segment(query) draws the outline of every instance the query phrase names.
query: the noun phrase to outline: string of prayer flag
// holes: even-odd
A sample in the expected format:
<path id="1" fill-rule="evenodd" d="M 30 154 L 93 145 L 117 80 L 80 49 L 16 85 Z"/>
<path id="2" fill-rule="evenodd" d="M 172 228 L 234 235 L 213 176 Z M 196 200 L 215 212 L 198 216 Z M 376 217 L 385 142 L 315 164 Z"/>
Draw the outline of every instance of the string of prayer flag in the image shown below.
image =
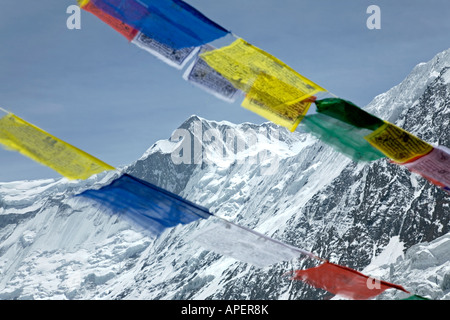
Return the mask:
<path id="1" fill-rule="evenodd" d="M 314 94 L 326 90 L 304 77 L 276 58 L 240 38 L 227 46 L 218 49 L 206 44 L 230 33 L 184 2 L 175 0 L 78 0 L 81 7 L 97 16 L 126 37 L 136 45 L 176 68 L 181 69 L 197 53 L 197 57 L 182 77 L 225 101 L 234 102 L 239 92 L 246 93 L 242 106 L 277 124 L 294 131 L 301 121 L 305 121 L 305 127 L 314 135 L 337 150 L 357 161 L 371 161 L 386 157 L 399 164 L 406 164 L 423 157 L 433 150 L 432 146 L 400 128 L 376 117 L 361 109 L 349 101 L 337 98 L 315 100 Z M 419 166 L 423 160 L 407 167 L 448 191 L 448 184 L 434 174 Z M 318 115 L 306 115 L 312 102 L 316 103 Z M 200 41 L 194 45 L 186 45 L 186 34 Z M 449 170 L 445 162 L 439 170 Z M 160 28 L 163 24 L 168 28 Z M 432 159 L 431 155 L 425 159 Z M 341 121 L 332 121 L 331 118 Z"/>
<path id="2" fill-rule="evenodd" d="M 364 300 L 372 298 L 391 288 L 410 293 L 401 286 L 369 277 L 353 269 L 331 263 L 309 252 L 286 244 L 247 228 L 235 224 L 219 217 L 214 216 L 208 220 L 209 225 L 201 228 L 193 239 L 207 250 L 262 268 L 285 261 L 289 261 L 296 258 L 307 258 L 321 261 L 320 266 L 308 269 L 294 271 L 291 279 L 302 281 L 313 286 L 348 299 L 359 300 Z"/>
<path id="3" fill-rule="evenodd" d="M 195 240 L 210 250 L 217 252 L 254 265 L 258 267 L 263 267 L 300 257 L 324 260 L 307 251 L 296 248 L 266 236 L 248 228 L 242 227 L 213 215 L 206 209 L 157 186 L 127 174 L 123 174 L 109 184 L 98 189 L 89 189 L 76 196 L 92 200 L 101 205 L 105 210 L 122 218 L 132 223 L 139 228 L 156 236 L 168 228 L 191 223 L 200 219 L 212 219 L 213 225 L 201 230 Z M 16 144 L 20 145 L 23 149 L 37 149 L 44 154 L 51 154 L 51 160 L 61 164 L 61 160 L 68 156 L 76 157 L 82 155 L 84 160 L 94 158 L 79 150 L 27 123 L 12 114 L 8 114 L 0 120 L 0 141 L 9 147 L 17 149 Z M 402 287 L 381 281 L 379 287 L 370 288 L 370 293 L 362 285 L 362 279 L 368 278 L 354 270 L 326 263 L 316 268 L 296 271 L 293 279 L 300 280 L 333 293 L 348 297 L 352 299 L 363 299 L 371 297 L 391 287 L 406 291 Z M 49 146 L 53 148 L 50 153 L 46 150 Z M 49 167 L 56 167 L 44 161 Z M 75 153 L 67 153 L 66 148 Z"/>
<path id="4" fill-rule="evenodd" d="M 393 288 L 410 293 L 401 286 L 369 277 L 353 269 L 331 263 L 309 252 L 286 244 L 247 228 L 240 226 L 221 218 L 215 216 L 208 220 L 210 225 L 201 229 L 194 239 L 205 248 L 213 252 L 218 253 L 261 268 L 285 261 L 289 261 L 295 258 L 307 258 L 322 261 L 318 267 L 286 273 L 291 275 L 291 279 L 302 281 L 314 287 L 319 288 L 348 299 L 357 300 L 366 300 L 374 297 L 389 289 Z"/>
<path id="5" fill-rule="evenodd" d="M 331 127 L 325 132 L 325 124 L 331 121 L 323 116 L 317 122 L 313 119 L 321 116 L 314 115 L 305 118 L 304 125 L 321 140 L 333 145 L 338 150 L 350 156 L 355 160 L 359 159 L 361 154 L 370 154 L 371 151 L 366 144 L 365 148 L 361 145 L 356 148 L 350 148 L 348 142 L 362 141 L 362 136 L 376 150 L 392 159 L 394 163 L 403 165 L 413 172 L 418 174 L 447 191 L 450 184 L 450 153 L 447 148 L 441 146 L 435 148 L 404 130 L 394 125 L 380 119 L 361 109 L 349 101 L 337 98 L 329 98 L 315 101 L 318 113 L 331 117 L 354 127 L 343 133 L 339 129 Z M 362 128 L 373 131 L 364 136 L 356 134 L 356 128 Z M 351 150 L 360 150 L 356 155 Z M 368 161 L 375 160 L 376 158 L 367 158 Z M 331 142 L 329 136 L 333 137 Z"/>
<path id="6" fill-rule="evenodd" d="M 227 101 L 233 101 L 240 92 L 245 94 L 242 106 L 277 124 L 294 131 L 300 123 L 315 136 L 357 161 L 371 161 L 386 157 L 448 190 L 450 185 L 448 148 L 434 147 L 395 125 L 377 118 L 348 101 L 337 98 L 317 100 L 315 95 L 326 90 L 298 73 L 281 61 L 264 51 L 239 38 L 229 45 L 216 49 L 207 44 L 230 33 L 181 0 L 78 0 L 80 7 L 98 17 L 134 44 L 180 70 L 196 55 L 195 60 L 184 74 L 186 80 Z M 206 209 L 157 186 L 127 174 L 123 174 L 109 184 L 98 189 L 87 190 L 76 196 L 96 201 L 108 212 L 118 215 L 157 236 L 168 228 L 187 224 L 202 219 L 208 219 L 208 224 L 194 240 L 209 250 L 261 267 L 299 257 L 306 257 L 326 261 L 315 268 L 294 271 L 292 278 L 350 299 L 370 299 L 388 289 L 394 288 L 409 293 L 401 286 L 371 278 L 352 269 L 328 262 L 307 251 L 296 248 L 249 229 L 213 215 Z M 85 179 L 97 173 L 114 168 L 82 151 L 9 113 L 0 120 L 0 143 L 10 150 L 17 151 L 55 170 L 69 179 Z M 306 115 L 313 101 L 317 107 L 317 114 Z"/>

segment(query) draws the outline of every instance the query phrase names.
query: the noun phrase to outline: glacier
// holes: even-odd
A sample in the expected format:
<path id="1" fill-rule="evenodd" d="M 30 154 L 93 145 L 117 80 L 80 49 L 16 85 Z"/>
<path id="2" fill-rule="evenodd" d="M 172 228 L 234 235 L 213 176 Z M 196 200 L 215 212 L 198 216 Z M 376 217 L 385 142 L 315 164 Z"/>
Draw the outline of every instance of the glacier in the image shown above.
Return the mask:
<path id="1" fill-rule="evenodd" d="M 450 240 L 449 219 L 450 195 L 404 168 L 382 160 L 369 163 L 355 163 L 299 128 L 294 133 L 270 123 L 259 125 L 249 123 L 235 124 L 225 121 L 212 121 L 193 115 L 178 127 L 169 139 L 156 142 L 135 162 L 111 172 L 102 173 L 83 181 L 71 181 L 64 178 L 0 183 L 0 300 L 28 299 L 77 300 L 93 299 L 186 300 L 320 300 L 332 298 L 329 293 L 282 277 L 286 271 L 313 266 L 311 262 L 299 259 L 259 268 L 204 249 L 194 239 L 209 221 L 199 221 L 167 230 L 159 238 L 154 238 L 117 217 L 105 214 L 101 207 L 72 196 L 90 188 L 97 188 L 110 182 L 123 171 L 157 185 L 209 209 L 214 214 L 288 244 L 311 252 L 330 261 L 356 269 L 368 275 L 403 286 L 412 293 L 436 300 L 450 300 Z M 430 61 L 417 65 L 399 85 L 376 97 L 365 109 L 377 116 L 398 125 L 432 144 L 449 146 L 450 49 L 438 54 Z M 380 300 L 402 299 L 408 297 L 401 291 L 389 290 L 376 298 Z M 191 149 L 179 153 L 183 144 Z"/>

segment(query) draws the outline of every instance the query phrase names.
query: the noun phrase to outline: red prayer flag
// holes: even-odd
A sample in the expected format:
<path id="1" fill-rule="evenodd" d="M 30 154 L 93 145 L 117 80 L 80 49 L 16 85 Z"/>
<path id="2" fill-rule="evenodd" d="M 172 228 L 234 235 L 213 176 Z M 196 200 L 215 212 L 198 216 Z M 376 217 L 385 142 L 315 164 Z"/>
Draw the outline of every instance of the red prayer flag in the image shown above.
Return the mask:
<path id="1" fill-rule="evenodd" d="M 295 270 L 292 279 L 302 281 L 314 287 L 323 289 L 331 293 L 355 300 L 366 300 L 376 296 L 388 289 L 393 288 L 409 293 L 403 287 L 383 281 L 369 277 L 357 271 L 350 268 L 334 264 L 328 261 L 316 267 L 304 270 Z"/>
<path id="2" fill-rule="evenodd" d="M 82 10 L 83 9 L 93 14 L 105 23 L 107 24 L 125 37 L 130 41 L 134 39 L 138 32 L 139 31 L 135 29 L 116 18 L 104 12 L 100 9 L 95 6 L 91 1 L 90 1 L 82 6 Z"/>
<path id="3" fill-rule="evenodd" d="M 450 150 L 443 146 L 438 146 L 433 149 L 430 153 L 415 160 L 404 164 L 410 171 L 419 174 L 431 182 L 438 186 L 443 187 L 450 187 Z"/>

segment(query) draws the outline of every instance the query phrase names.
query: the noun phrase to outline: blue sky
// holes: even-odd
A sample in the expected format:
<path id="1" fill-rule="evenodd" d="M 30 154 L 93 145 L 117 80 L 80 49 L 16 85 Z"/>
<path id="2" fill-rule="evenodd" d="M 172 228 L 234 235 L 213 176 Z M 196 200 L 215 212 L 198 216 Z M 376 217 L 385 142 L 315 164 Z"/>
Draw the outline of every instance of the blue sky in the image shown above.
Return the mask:
<path id="1" fill-rule="evenodd" d="M 81 30 L 70 30 L 66 28 L 67 6 L 77 4 L 75 0 L 50 0 L 30 1 L 3 0 L 0 15 L 0 106 L 66 141 L 114 166 L 126 165 L 136 160 L 157 140 L 169 138 L 172 132 L 192 113 L 211 120 L 227 120 L 235 123 L 248 122 L 261 123 L 266 121 L 241 107 L 238 102 L 231 104 L 224 102 L 182 80 L 182 72 L 167 65 L 135 46 L 91 14 L 82 11 Z M 279 58 L 303 75 L 337 95 L 363 107 L 375 97 L 402 81 L 415 65 L 429 60 L 436 54 L 450 47 L 450 0 L 344 0 L 189 0 L 188 2 L 213 20 L 242 38 Z M 0 181 L 10 181 L 59 177 L 57 173 L 18 154 L 0 149 Z M 366 26 L 367 15 L 366 10 L 369 5 L 378 5 L 381 10 L 381 30 L 369 30 Z"/>

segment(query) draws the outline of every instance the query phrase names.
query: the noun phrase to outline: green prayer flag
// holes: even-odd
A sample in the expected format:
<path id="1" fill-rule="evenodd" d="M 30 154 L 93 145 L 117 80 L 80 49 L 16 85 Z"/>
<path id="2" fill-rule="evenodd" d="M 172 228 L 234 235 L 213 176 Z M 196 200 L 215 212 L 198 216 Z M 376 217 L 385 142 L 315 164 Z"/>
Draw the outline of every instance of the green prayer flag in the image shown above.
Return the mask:
<path id="1" fill-rule="evenodd" d="M 372 132 L 372 131 L 365 128 L 356 127 L 347 123 L 326 115 L 319 113 L 305 116 L 300 123 L 306 130 L 325 143 L 331 146 L 337 151 L 342 153 L 348 156 L 355 161 L 373 161 L 381 158 L 385 158 L 385 155 L 371 145 L 364 137 Z"/>
<path id="2" fill-rule="evenodd" d="M 417 295 L 413 295 L 407 298 L 401 300 L 430 300 L 430 299 Z"/>
<path id="3" fill-rule="evenodd" d="M 329 98 L 315 101 L 316 106 L 318 112 L 334 118 L 359 128 L 363 128 L 371 130 L 375 130 L 384 124 L 383 120 L 382 120 L 363 110 L 354 104 L 352 102 L 337 98 Z"/>

